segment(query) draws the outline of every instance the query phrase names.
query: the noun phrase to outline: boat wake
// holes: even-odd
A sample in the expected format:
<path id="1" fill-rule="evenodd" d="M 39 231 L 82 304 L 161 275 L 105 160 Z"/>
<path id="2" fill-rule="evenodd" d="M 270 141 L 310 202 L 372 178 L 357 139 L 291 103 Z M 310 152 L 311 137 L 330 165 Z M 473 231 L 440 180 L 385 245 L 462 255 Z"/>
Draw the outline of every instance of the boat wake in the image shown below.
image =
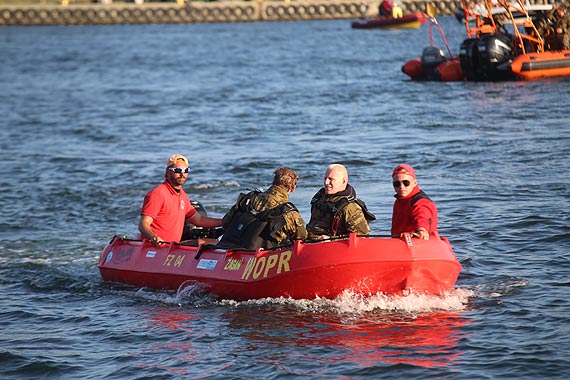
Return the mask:
<path id="1" fill-rule="evenodd" d="M 523 278 L 508 276 L 499 276 L 491 281 L 481 284 L 470 286 L 472 295 L 471 308 L 483 308 L 489 306 L 499 305 L 503 303 L 503 299 L 519 291 L 528 285 L 528 280 Z"/>
<path id="2" fill-rule="evenodd" d="M 238 301 L 226 299 L 220 300 L 210 294 L 198 283 L 187 283 L 174 293 L 144 288 L 138 289 L 132 296 L 146 301 L 157 302 L 169 305 L 201 307 L 205 307 L 213 305 L 235 307 L 252 307 L 277 306 L 289 308 L 302 313 L 322 313 L 342 315 L 352 315 L 356 316 L 372 312 L 380 312 L 400 314 L 421 314 L 437 312 L 459 312 L 469 309 L 469 301 L 475 294 L 472 290 L 459 288 L 440 296 L 424 294 L 411 294 L 400 296 L 378 294 L 371 296 L 364 296 L 347 291 L 333 299 L 322 298 L 318 297 L 314 299 L 295 299 L 283 297 L 273 298 L 254 299 L 245 301 Z"/>
<path id="3" fill-rule="evenodd" d="M 230 300 L 219 301 L 221 304 L 234 306 L 274 304 L 290 306 L 302 312 L 320 313 L 325 312 L 339 314 L 360 314 L 379 311 L 385 312 L 415 314 L 443 311 L 458 312 L 466 309 L 469 300 L 473 295 L 472 291 L 465 289 L 456 289 L 441 296 L 422 294 L 410 294 L 403 296 L 398 296 L 379 294 L 367 297 L 347 291 L 334 299 L 316 298 L 311 300 L 305 299 L 298 300 L 282 297 L 251 300 L 241 302 Z"/>

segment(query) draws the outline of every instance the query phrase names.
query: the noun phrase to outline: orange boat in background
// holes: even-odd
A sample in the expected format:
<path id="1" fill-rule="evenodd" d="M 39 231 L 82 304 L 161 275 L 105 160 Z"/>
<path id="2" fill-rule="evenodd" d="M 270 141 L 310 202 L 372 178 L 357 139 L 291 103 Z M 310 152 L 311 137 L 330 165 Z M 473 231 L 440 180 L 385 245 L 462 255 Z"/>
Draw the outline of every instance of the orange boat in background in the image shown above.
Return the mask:
<path id="1" fill-rule="evenodd" d="M 570 50 L 554 51 L 548 49 L 544 42 L 544 37 L 540 33 L 522 0 L 511 1 L 503 0 L 484 0 L 485 9 L 474 9 L 468 0 L 462 0 L 464 18 L 468 39 L 464 40 L 460 48 L 460 61 L 462 70 L 467 80 L 474 81 L 529 80 L 551 77 L 570 76 Z M 501 9 L 491 8 L 495 2 Z M 469 24 L 474 22 L 474 27 Z"/>
<path id="2" fill-rule="evenodd" d="M 440 31 L 449 53 L 447 57 L 443 51 L 434 46 L 432 29 L 434 24 L 439 26 L 432 11 L 428 8 L 432 23 L 430 27 L 430 46 L 424 49 L 421 57 L 407 61 L 402 67 L 402 71 L 414 80 L 456 81 L 460 80 L 471 81 L 490 81 L 533 80 L 550 77 L 559 77 L 570 76 L 570 50 L 554 51 L 546 44 L 522 0 L 509 1 L 505 0 L 484 0 L 484 6 L 473 7 L 469 0 L 462 0 L 462 12 L 468 38 L 463 41 L 459 49 L 459 57 L 453 57 L 440 26 Z M 552 6 L 532 6 L 532 12 L 543 12 Z M 498 7 L 491 7 L 496 3 Z"/>
<path id="3" fill-rule="evenodd" d="M 511 70 L 518 78 L 526 80 L 533 80 L 548 77 L 570 76 L 570 50 L 566 50 L 562 51 L 548 51 L 523 54 L 516 57 L 511 64 Z"/>
<path id="4" fill-rule="evenodd" d="M 459 58 L 453 56 L 448 44 L 443 30 L 435 17 L 435 11 L 428 8 L 428 13 L 431 15 L 430 20 L 430 46 L 423 49 L 421 57 L 409 60 L 402 66 L 401 70 L 413 80 L 453 81 L 460 81 L 464 79 Z M 433 28 L 434 24 L 438 27 L 442 39 L 448 51 L 448 56 L 446 56 L 442 49 L 438 48 L 434 45 Z"/>
<path id="5" fill-rule="evenodd" d="M 361 237 L 353 233 L 347 238 L 314 242 L 296 241 L 294 245 L 277 249 L 249 251 L 220 249 L 200 239 L 177 243 L 166 243 L 155 247 L 147 241 L 136 240 L 115 236 L 102 252 L 98 265 L 102 278 L 107 281 L 157 289 L 177 290 L 188 285 L 200 285 L 206 292 L 223 299 L 241 300 L 284 297 L 295 299 L 313 299 L 317 297 L 333 299 L 345 292 L 351 292 L 357 295 L 368 296 L 380 293 L 387 295 L 403 295 L 411 293 L 440 295 L 453 289 L 461 268 L 447 239 L 434 236 L 427 240 L 413 238 L 406 234 L 401 238 Z"/>

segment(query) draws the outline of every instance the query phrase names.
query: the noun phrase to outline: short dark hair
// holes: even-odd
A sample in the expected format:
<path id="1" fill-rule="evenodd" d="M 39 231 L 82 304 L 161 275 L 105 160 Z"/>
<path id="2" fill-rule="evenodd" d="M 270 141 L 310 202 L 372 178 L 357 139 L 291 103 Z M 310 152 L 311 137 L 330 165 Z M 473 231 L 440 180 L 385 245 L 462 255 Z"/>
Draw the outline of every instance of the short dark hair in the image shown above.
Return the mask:
<path id="1" fill-rule="evenodd" d="M 291 169 L 287 167 L 283 167 L 275 170 L 274 174 L 273 185 L 279 185 L 285 187 L 289 191 L 293 191 L 299 179 L 299 175 Z"/>

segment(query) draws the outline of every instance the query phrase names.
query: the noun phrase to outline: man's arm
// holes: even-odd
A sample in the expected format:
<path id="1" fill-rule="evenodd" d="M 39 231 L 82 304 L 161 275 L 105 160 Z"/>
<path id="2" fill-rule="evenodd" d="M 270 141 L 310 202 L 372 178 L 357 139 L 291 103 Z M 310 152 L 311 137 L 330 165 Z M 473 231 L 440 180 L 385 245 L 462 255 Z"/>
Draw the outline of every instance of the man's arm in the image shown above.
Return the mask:
<path id="1" fill-rule="evenodd" d="M 213 218 L 205 216 L 197 212 L 190 217 L 186 219 L 193 225 L 205 228 L 213 228 L 222 226 L 222 219 L 220 218 Z"/>
<path id="2" fill-rule="evenodd" d="M 139 224 L 139 231 L 141 232 L 142 236 L 150 240 L 152 244 L 156 245 L 161 242 L 163 241 L 159 236 L 154 233 L 151 227 L 152 221 L 153 223 L 153 218 L 149 216 L 145 215 L 142 215 Z"/>

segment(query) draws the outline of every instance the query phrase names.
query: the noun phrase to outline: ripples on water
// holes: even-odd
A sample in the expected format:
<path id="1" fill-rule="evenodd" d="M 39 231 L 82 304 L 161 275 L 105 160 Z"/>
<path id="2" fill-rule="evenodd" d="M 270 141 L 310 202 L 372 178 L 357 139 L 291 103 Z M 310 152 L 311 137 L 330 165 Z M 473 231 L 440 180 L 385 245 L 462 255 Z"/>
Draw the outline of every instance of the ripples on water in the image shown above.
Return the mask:
<path id="1" fill-rule="evenodd" d="M 427 31 L 353 31 L 346 20 L 319 22 L 0 29 L 0 161 L 0 273 L 1 303 L 0 361 L 2 378 L 166 379 L 291 378 L 540 379 L 563 378 L 570 366 L 568 337 L 569 158 L 568 79 L 510 83 L 412 83 L 400 71 L 401 63 L 418 55 L 429 42 Z M 193 199 L 200 200 L 212 215 L 222 216 L 243 189 L 268 185 L 275 167 L 288 164 L 302 176 L 292 200 L 308 221 L 310 198 L 320 186 L 323 169 L 333 161 L 347 164 L 353 185 L 379 219 L 372 225 L 373 233 L 388 234 L 393 197 L 389 175 L 398 162 L 415 165 L 421 185 L 438 204 L 442 234 L 448 236 L 463 267 L 456 291 L 444 297 L 360 298 L 348 295 L 336 300 L 291 301 L 282 299 L 242 302 L 216 301 L 193 289 L 172 293 L 102 283 L 94 262 L 112 234 L 134 234 L 143 195 L 161 179 L 165 158 L 176 151 L 190 155 L 192 171 L 186 189 Z M 459 46 L 465 31 L 451 16 L 441 20 L 452 48 Z"/>

